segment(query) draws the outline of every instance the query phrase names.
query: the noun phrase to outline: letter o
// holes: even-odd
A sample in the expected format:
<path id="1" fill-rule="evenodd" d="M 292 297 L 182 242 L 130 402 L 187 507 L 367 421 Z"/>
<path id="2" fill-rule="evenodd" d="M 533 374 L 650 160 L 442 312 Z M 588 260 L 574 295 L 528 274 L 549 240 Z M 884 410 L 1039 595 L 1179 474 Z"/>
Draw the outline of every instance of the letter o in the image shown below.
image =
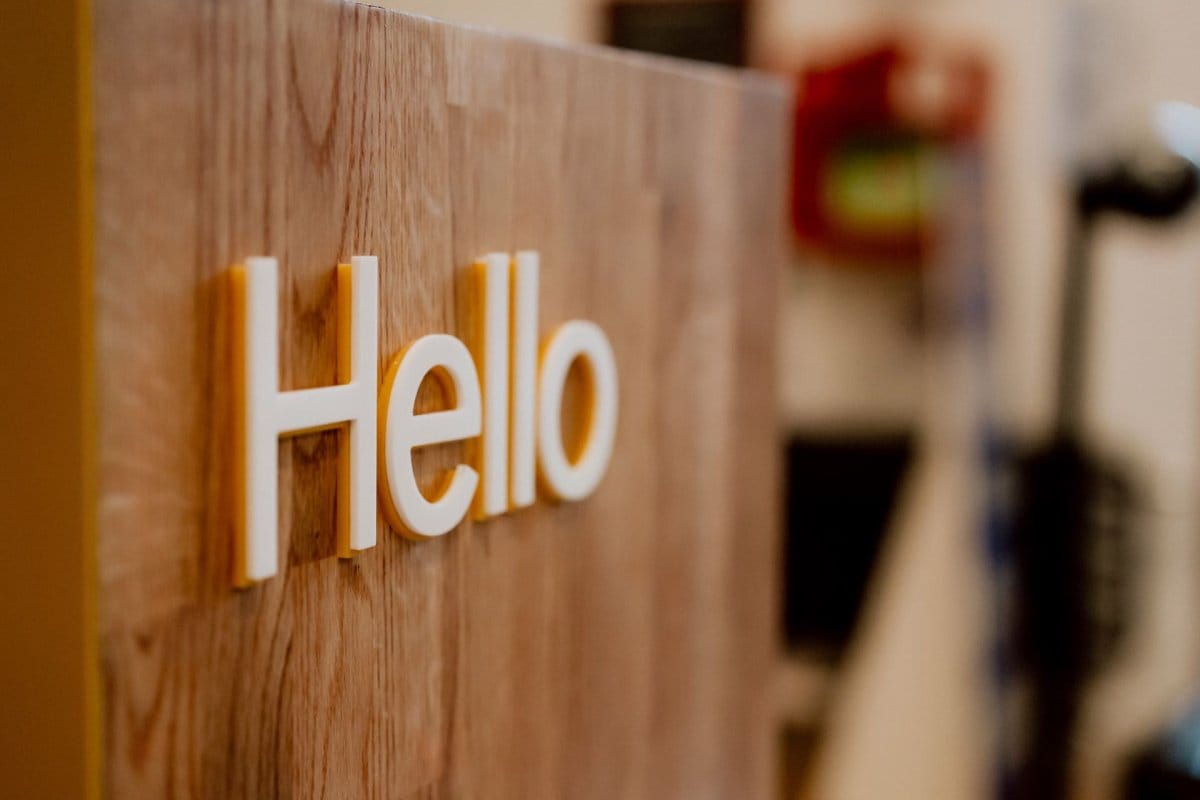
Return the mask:
<path id="1" fill-rule="evenodd" d="M 538 390 L 538 465 L 543 484 L 559 500 L 579 501 L 591 494 L 604 476 L 613 451 L 618 413 L 618 385 L 615 358 L 610 343 L 601 329 L 591 321 L 573 320 L 561 325 L 549 338 L 543 349 Z M 582 452 L 574 464 L 567 456 L 562 442 L 561 412 L 565 382 L 571 365 L 577 358 L 581 360 L 589 377 L 590 396 L 587 403 L 588 417 Z"/>

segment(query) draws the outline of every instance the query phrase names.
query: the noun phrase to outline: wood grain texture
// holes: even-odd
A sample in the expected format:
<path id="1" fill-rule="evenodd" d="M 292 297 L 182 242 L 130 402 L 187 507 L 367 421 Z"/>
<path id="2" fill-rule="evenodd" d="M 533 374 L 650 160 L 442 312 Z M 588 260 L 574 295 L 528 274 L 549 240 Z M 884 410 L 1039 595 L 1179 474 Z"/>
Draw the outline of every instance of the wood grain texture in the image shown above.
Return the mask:
<path id="1" fill-rule="evenodd" d="M 775 625 L 774 301 L 782 256 L 788 103 L 780 86 L 753 76 L 589 49 L 583 51 L 444 25 L 365 6 L 325 2 L 96 0 L 96 275 L 100 479 L 99 548 L 107 790 L 111 797 L 288 798 L 757 798 L 773 788 L 770 697 Z M 380 257 L 380 359 L 427 332 L 468 335 L 477 321 L 467 265 L 482 252 L 524 248 L 541 252 L 540 329 L 576 317 L 596 321 L 612 339 L 621 380 L 620 421 L 613 462 L 597 493 L 579 504 L 549 504 L 459 528 L 440 540 L 412 544 L 381 525 L 379 546 L 347 562 L 334 557 L 338 433 L 306 434 L 280 446 L 281 575 L 247 591 L 230 589 L 231 513 L 227 266 L 265 253 L 280 257 L 283 387 L 330 385 L 335 379 L 335 264 L 359 253 Z M 426 477 L 464 457 L 462 444 L 420 453 L 419 472 Z"/>

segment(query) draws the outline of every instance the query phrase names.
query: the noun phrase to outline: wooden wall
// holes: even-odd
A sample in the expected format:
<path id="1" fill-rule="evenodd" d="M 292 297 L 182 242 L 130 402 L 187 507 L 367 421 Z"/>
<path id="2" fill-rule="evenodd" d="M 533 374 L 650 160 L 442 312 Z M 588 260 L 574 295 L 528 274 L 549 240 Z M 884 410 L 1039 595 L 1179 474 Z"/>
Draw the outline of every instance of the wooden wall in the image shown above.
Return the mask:
<path id="1" fill-rule="evenodd" d="M 110 797 L 299 798 L 760 798 L 773 790 L 769 692 L 775 640 L 776 459 L 774 437 L 774 303 L 783 251 L 788 99 L 777 83 L 739 73 L 507 38 L 359 5 L 324 2 L 95 0 L 95 270 L 99 484 L 98 546 L 106 792 Z M 226 268 L 250 255 L 276 255 L 281 264 L 283 388 L 328 385 L 335 378 L 335 264 L 359 253 L 380 257 L 380 358 L 427 332 L 467 336 L 473 316 L 466 266 L 482 252 L 523 248 L 542 252 L 541 331 L 574 316 L 596 321 L 613 341 L 621 382 L 620 423 L 613 461 L 599 491 L 582 503 L 536 507 L 460 528 L 438 541 L 412 544 L 381 525 L 379 546 L 347 562 L 335 558 L 336 432 L 286 439 L 280 448 L 281 573 L 251 590 L 231 590 L 230 382 Z M 422 455 L 426 477 L 464 456 L 453 444 Z"/>

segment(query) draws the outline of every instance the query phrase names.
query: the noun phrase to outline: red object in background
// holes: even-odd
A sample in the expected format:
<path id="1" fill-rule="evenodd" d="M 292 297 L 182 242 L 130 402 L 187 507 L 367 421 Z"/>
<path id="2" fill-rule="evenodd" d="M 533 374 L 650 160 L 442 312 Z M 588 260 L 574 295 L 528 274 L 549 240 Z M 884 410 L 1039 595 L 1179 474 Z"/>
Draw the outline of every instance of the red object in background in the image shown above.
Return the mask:
<path id="1" fill-rule="evenodd" d="M 796 108 L 792 221 L 799 243 L 836 261 L 915 268 L 921 265 L 934 229 L 933 218 L 938 186 L 935 176 L 938 149 L 981 136 L 986 80 L 983 66 L 977 59 L 935 60 L 919 57 L 893 39 L 855 53 L 835 63 L 809 68 L 801 74 Z"/>

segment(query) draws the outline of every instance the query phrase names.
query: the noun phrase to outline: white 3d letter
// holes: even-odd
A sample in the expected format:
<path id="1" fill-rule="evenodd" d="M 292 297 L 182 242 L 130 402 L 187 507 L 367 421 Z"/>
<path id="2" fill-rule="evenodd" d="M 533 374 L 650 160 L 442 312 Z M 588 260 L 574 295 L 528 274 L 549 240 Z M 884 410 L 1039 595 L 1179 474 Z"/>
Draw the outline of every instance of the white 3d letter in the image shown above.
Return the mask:
<path id="1" fill-rule="evenodd" d="M 482 478 L 481 496 L 476 507 L 476 516 L 480 519 L 504 513 L 508 507 L 508 470 L 509 372 L 510 256 L 504 253 L 491 253 L 474 265 L 484 294 L 484 310 L 481 353 L 482 358 L 483 428 L 481 468 Z"/>
<path id="2" fill-rule="evenodd" d="M 474 364 L 466 346 L 458 339 L 443 333 L 420 338 L 394 359 L 384 379 L 379 401 L 381 433 L 379 448 L 379 464 L 384 477 L 381 483 L 385 517 L 394 528 L 415 538 L 437 537 L 456 527 L 467 513 L 478 484 L 478 474 L 469 467 L 460 464 L 450 474 L 438 498 L 432 501 L 425 499 L 417 484 L 412 463 L 412 450 L 418 447 L 459 440 L 479 435 L 481 426 L 481 405 L 479 384 Z M 450 410 L 420 414 L 414 414 L 414 404 L 423 379 L 432 370 L 453 397 Z"/>
<path id="3" fill-rule="evenodd" d="M 349 424 L 341 452 L 342 466 L 338 492 L 338 552 L 343 558 L 376 545 L 375 466 L 377 356 L 378 344 L 378 268 L 375 256 L 356 256 L 350 265 L 338 265 L 338 386 L 281 392 L 279 388 L 278 278 L 275 258 L 249 258 L 244 268 L 234 270 L 236 335 L 239 343 L 242 417 L 241 435 L 242 502 L 239 537 L 235 553 L 235 579 L 239 586 L 271 577 L 278 571 L 277 497 L 278 487 L 277 450 L 279 437 Z"/>
<path id="4" fill-rule="evenodd" d="M 523 251 L 517 253 L 513 267 L 512 376 L 512 405 L 510 438 L 511 450 L 510 501 L 513 508 L 529 506 L 535 502 L 536 481 L 535 462 L 535 406 L 536 402 L 539 256 L 536 251 Z"/>
<path id="5" fill-rule="evenodd" d="M 575 501 L 588 496 L 597 486 L 605 473 L 612 453 L 616 430 L 618 406 L 618 389 L 615 359 L 611 346 L 602 330 L 589 321 L 574 320 L 563 324 L 551 336 L 543 352 L 538 397 L 538 463 L 543 481 L 558 499 Z M 582 361 L 588 378 L 587 425 L 582 452 L 574 463 L 568 458 L 563 445 L 560 421 L 564 387 L 570 367 L 577 357 Z"/>

